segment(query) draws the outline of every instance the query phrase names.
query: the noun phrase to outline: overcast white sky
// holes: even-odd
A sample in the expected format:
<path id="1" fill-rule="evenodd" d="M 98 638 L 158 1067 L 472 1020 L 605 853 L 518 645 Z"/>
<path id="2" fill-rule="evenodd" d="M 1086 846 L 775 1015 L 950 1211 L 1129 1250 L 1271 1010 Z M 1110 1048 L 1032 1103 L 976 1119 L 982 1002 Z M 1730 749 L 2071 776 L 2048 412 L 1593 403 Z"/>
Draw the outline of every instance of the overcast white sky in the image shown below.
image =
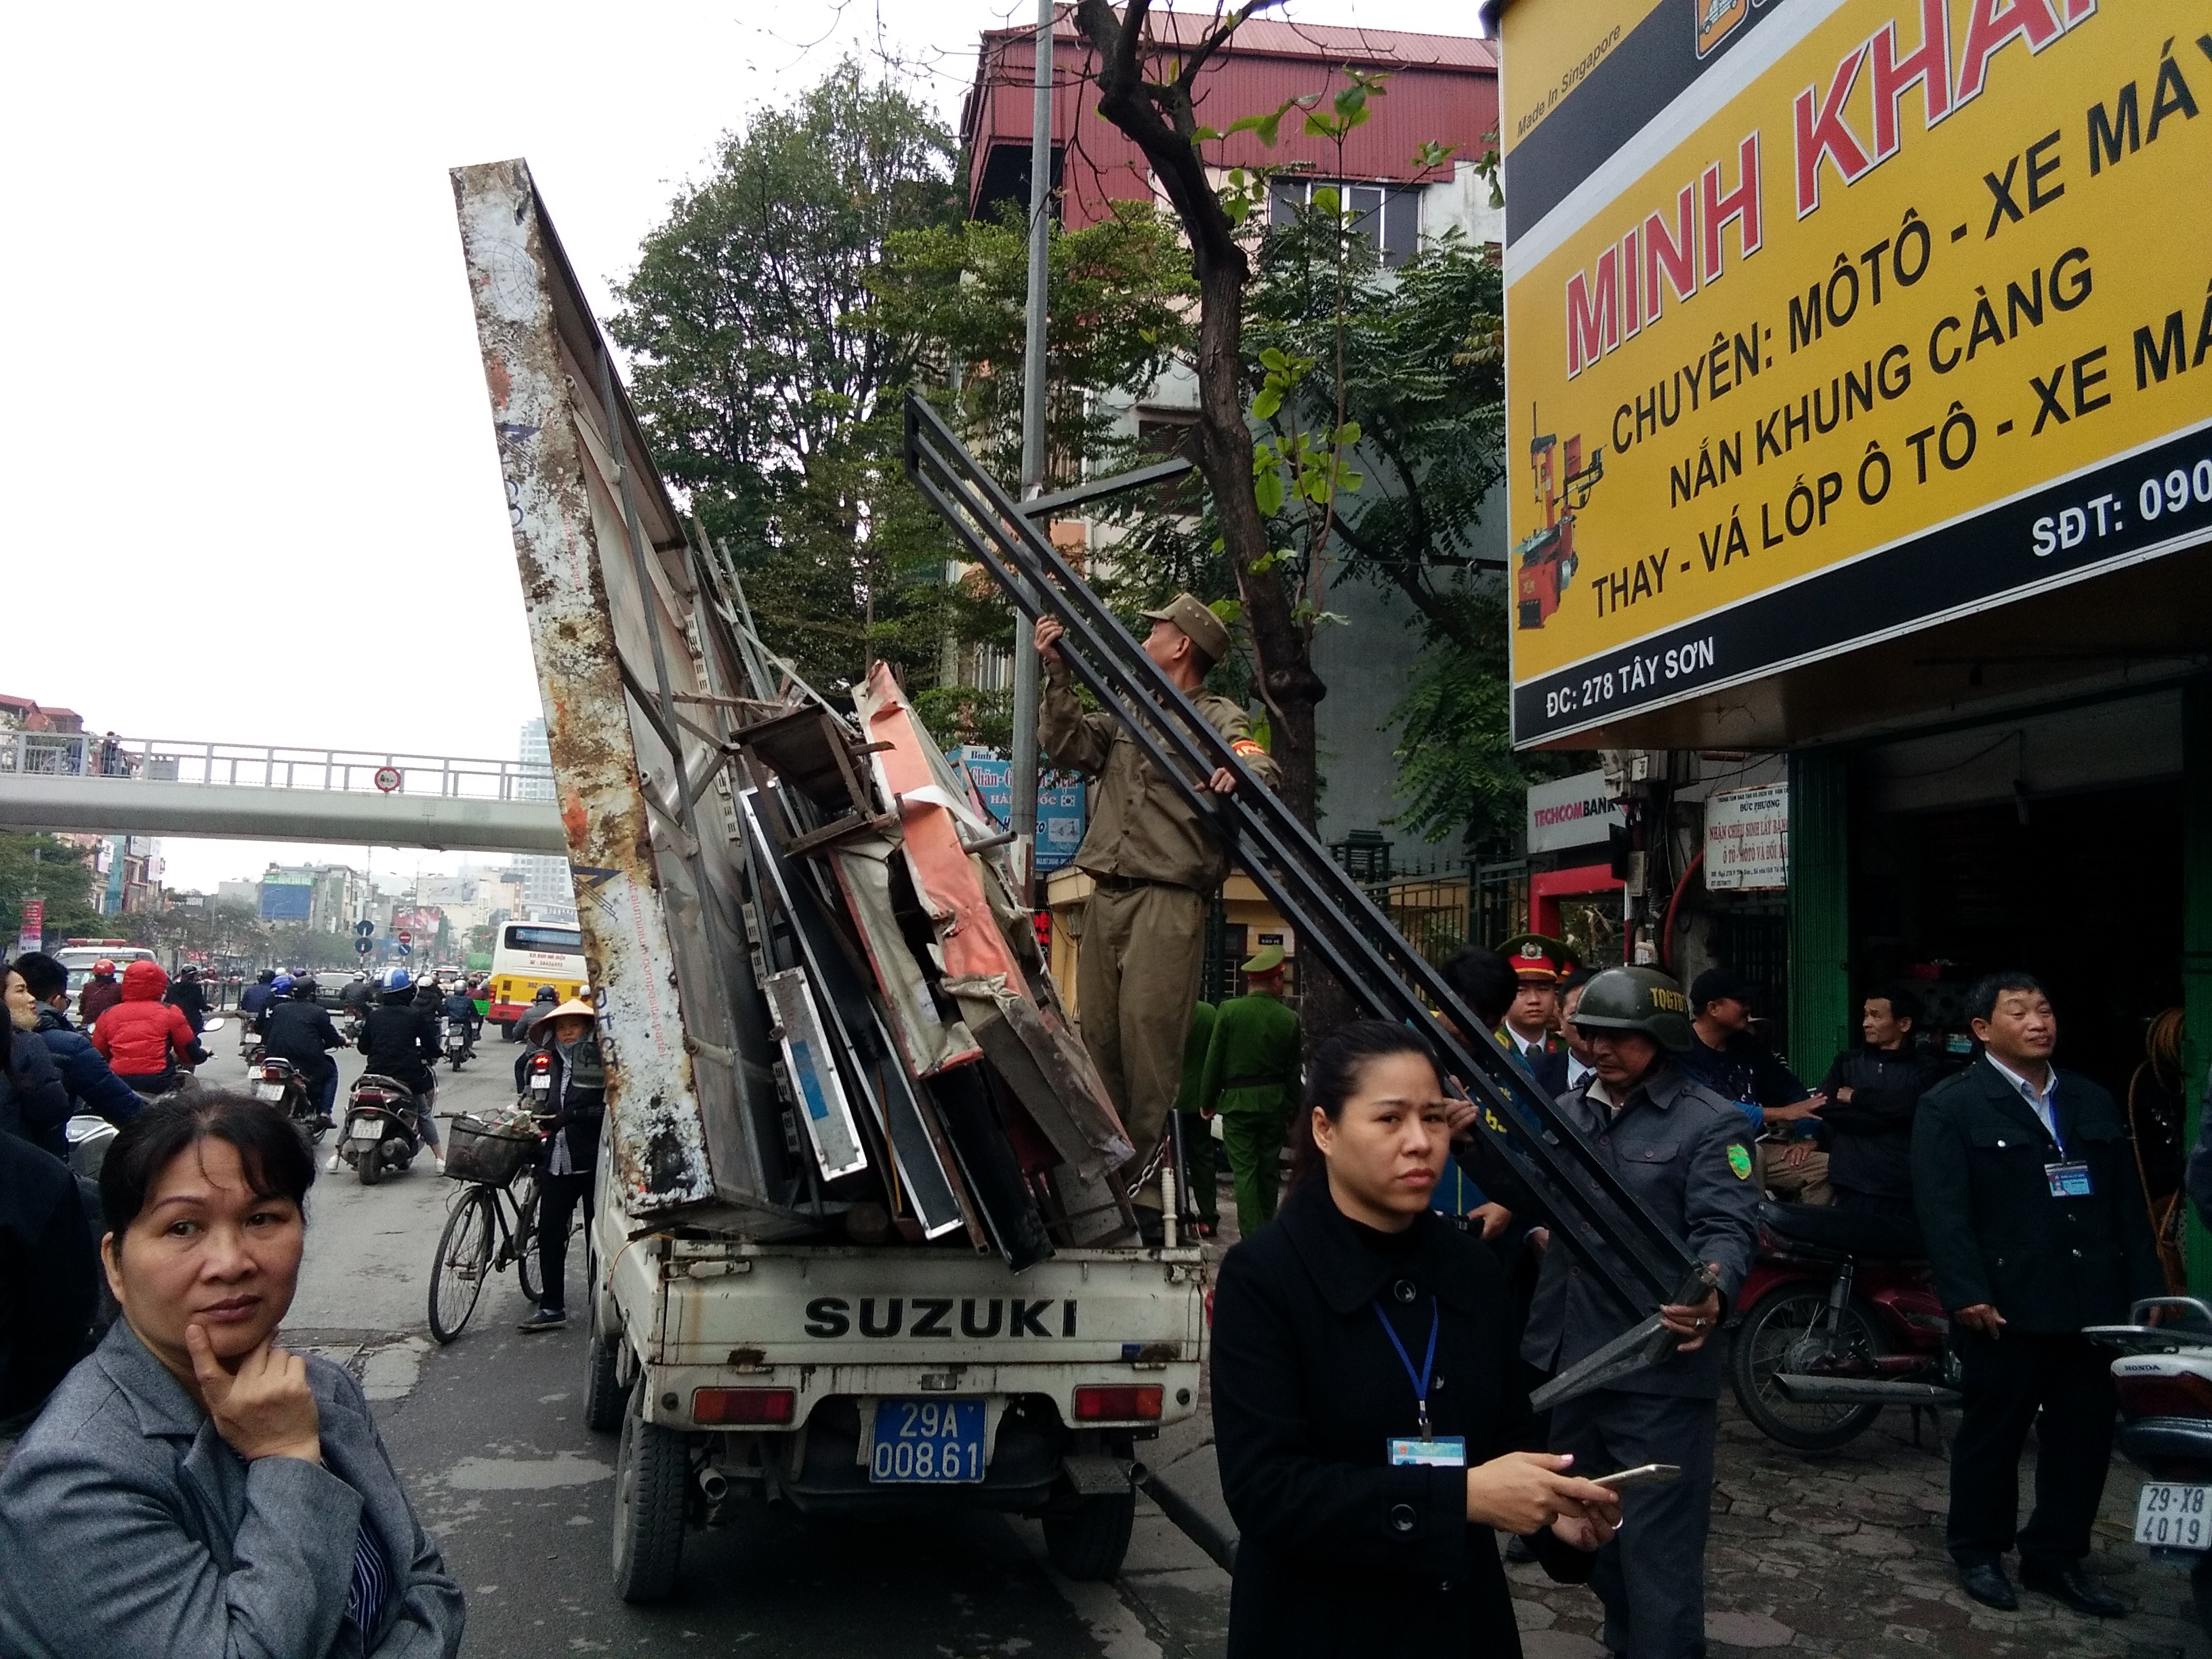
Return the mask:
<path id="1" fill-rule="evenodd" d="M 18 342 L 0 416 L 0 477 L 13 507 L 0 533 L 7 620 L 0 690 L 77 709 L 94 727 L 144 736 L 511 757 L 520 723 L 539 711 L 446 171 L 455 164 L 526 155 L 593 300 L 603 307 L 678 185 L 709 167 L 720 137 L 854 51 L 893 52 L 917 66 L 950 119 L 972 74 L 976 33 L 1035 10 L 1000 0 L 634 0 L 627 6 L 396 0 L 375 8 L 126 3 L 14 11 L 0 86 L 0 222 L 9 229 L 0 297 Z M 1474 0 L 1291 0 L 1277 15 L 1312 22 L 1475 33 Z M 198 888 L 303 856 L 362 862 L 362 851 L 167 839 L 171 885 Z M 376 866 L 411 870 L 418 854 L 392 851 Z"/>

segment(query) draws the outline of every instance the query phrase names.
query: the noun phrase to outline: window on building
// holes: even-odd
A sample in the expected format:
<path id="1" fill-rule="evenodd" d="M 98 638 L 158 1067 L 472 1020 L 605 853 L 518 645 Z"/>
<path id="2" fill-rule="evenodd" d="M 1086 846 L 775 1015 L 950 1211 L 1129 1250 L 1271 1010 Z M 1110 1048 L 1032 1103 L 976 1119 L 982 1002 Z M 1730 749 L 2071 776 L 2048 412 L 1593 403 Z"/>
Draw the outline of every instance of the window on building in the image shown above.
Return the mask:
<path id="1" fill-rule="evenodd" d="M 1414 253 L 1419 243 L 1420 186 L 1373 184 L 1291 177 L 1274 179 L 1270 185 L 1270 223 L 1285 224 L 1295 212 L 1310 205 L 1314 189 L 1326 185 L 1338 189 L 1356 233 L 1366 238 L 1376 249 L 1385 267 L 1395 269 L 1403 264 Z"/>

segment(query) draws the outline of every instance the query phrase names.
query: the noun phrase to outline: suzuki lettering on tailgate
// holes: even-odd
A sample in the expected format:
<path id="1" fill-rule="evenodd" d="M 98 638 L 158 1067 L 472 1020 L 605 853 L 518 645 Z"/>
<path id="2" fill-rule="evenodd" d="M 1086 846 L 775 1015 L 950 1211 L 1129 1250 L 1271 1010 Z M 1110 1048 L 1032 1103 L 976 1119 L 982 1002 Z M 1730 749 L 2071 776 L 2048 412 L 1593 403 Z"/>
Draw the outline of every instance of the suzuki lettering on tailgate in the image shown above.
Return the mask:
<path id="1" fill-rule="evenodd" d="M 961 1298 L 889 1296 L 852 1298 L 823 1296 L 807 1302 L 805 1334 L 817 1339 L 838 1339 L 854 1334 L 869 1338 L 912 1337 L 916 1338 L 1074 1337 L 1078 1332 L 1078 1301 L 1074 1298 Z"/>

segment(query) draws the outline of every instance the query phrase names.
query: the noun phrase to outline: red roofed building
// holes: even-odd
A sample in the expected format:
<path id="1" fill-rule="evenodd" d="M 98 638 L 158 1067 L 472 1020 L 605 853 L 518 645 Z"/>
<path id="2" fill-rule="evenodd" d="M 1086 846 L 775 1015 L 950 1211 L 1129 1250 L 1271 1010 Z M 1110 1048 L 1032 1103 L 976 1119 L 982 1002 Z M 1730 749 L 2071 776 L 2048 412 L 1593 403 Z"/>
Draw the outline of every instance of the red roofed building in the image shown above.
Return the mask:
<path id="1" fill-rule="evenodd" d="M 1276 180 L 1278 198 L 1320 181 L 1352 184 L 1354 211 L 1372 212 L 1389 262 L 1400 263 L 1423 234 L 1433 238 L 1451 224 L 1488 240 L 1487 188 L 1472 166 L 1495 142 L 1498 112 L 1497 42 L 1487 39 L 1300 24 L 1291 20 L 1254 19 L 1243 25 L 1198 76 L 1196 100 L 1200 121 L 1224 132 L 1240 117 L 1271 113 L 1293 97 L 1331 94 L 1343 85 L 1342 67 L 1389 72 L 1385 94 L 1371 103 L 1372 118 L 1348 137 L 1340 163 L 1332 143 L 1304 135 L 1295 114 L 1285 119 L 1273 149 L 1247 131 L 1206 145 L 1218 168 L 1306 163 L 1297 179 Z M 1114 200 L 1151 200 L 1156 194 L 1141 152 L 1097 112 L 1089 51 L 1064 5 L 1054 31 L 1054 178 L 1062 222 L 1080 228 L 1100 221 Z M 963 105 L 961 135 L 969 156 L 968 194 L 971 216 L 982 216 L 1005 200 L 1028 206 L 1036 30 L 1024 27 L 984 33 L 976 79 Z M 1214 21 L 1212 13 L 1152 10 L 1151 34 L 1164 48 L 1194 43 Z M 1431 141 L 1453 147 L 1443 167 L 1419 167 L 1414 154 Z"/>
<path id="2" fill-rule="evenodd" d="M 0 694 L 0 727 L 30 732 L 74 734 L 82 732 L 82 719 L 76 712 L 63 708 L 42 707 L 32 699 Z"/>

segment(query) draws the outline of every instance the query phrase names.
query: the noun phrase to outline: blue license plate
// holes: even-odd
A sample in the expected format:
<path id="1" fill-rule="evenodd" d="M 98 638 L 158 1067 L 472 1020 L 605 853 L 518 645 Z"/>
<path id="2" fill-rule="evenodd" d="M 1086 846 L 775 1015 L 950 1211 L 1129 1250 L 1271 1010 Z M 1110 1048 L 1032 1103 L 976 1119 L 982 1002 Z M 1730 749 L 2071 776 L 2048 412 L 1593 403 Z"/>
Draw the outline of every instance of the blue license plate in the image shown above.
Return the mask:
<path id="1" fill-rule="evenodd" d="M 984 1401 L 977 1399 L 886 1399 L 882 1401 L 876 1410 L 870 1466 L 870 1480 L 878 1483 L 933 1484 L 981 1483 L 985 1474 Z"/>

